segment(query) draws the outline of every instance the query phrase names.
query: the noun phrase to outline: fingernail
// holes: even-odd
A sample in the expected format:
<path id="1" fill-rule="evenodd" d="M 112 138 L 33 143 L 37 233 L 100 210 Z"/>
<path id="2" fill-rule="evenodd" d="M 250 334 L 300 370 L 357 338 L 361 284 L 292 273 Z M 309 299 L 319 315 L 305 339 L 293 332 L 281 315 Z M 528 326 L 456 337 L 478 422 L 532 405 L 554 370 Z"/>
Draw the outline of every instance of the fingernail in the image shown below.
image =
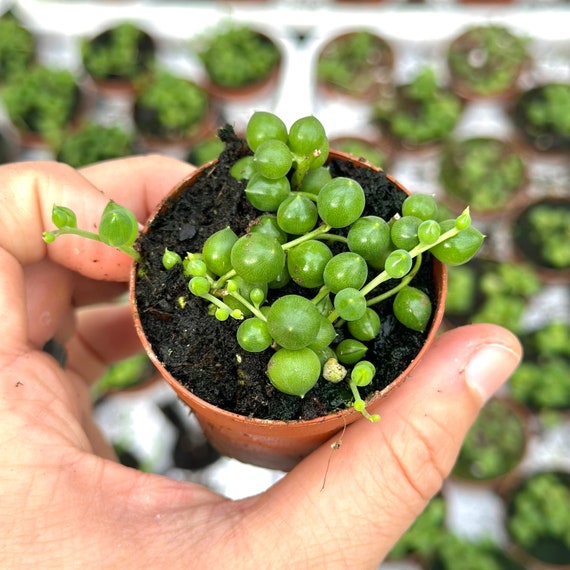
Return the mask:
<path id="1" fill-rule="evenodd" d="M 480 347 L 471 357 L 465 369 L 465 380 L 468 386 L 479 394 L 484 403 L 505 383 L 516 368 L 520 361 L 520 354 L 509 348 L 503 345 L 497 344 L 491 344 Z"/>

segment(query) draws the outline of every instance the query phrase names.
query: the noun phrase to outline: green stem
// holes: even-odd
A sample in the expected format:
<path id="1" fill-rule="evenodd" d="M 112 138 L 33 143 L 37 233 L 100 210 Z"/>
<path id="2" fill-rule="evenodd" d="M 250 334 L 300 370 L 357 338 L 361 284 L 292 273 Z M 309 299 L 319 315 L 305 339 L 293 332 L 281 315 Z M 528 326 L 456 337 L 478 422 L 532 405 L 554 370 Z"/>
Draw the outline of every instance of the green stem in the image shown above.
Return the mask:
<path id="1" fill-rule="evenodd" d="M 221 289 L 226 282 L 237 275 L 237 272 L 233 269 L 227 272 L 227 273 L 220 277 L 216 281 L 212 283 L 212 289 Z"/>
<path id="2" fill-rule="evenodd" d="M 234 310 L 218 298 L 213 295 L 209 293 L 199 296 L 202 298 L 209 301 L 217 307 L 227 312 L 231 316 L 235 318 L 234 314 Z M 243 319 L 243 314 L 242 316 L 239 320 Z"/>
<path id="3" fill-rule="evenodd" d="M 361 397 L 355 382 L 348 380 L 348 383 L 354 398 L 354 402 L 353 407 L 363 415 L 367 419 L 372 422 L 377 422 L 380 420 L 380 416 L 377 414 L 371 414 L 366 410 L 364 401 Z"/>
<path id="4" fill-rule="evenodd" d="M 391 289 L 367 301 L 367 306 L 371 306 L 380 302 L 396 294 L 400 290 L 406 286 L 413 278 L 417 273 L 421 265 L 422 257 L 420 253 L 416 259 L 415 265 L 409 273 L 405 277 L 401 279 L 400 283 Z"/>
<path id="5" fill-rule="evenodd" d="M 70 234 L 100 242 L 108 245 L 102 240 L 98 234 L 77 228 L 66 227 L 52 232 L 48 232 L 54 239 L 62 235 Z M 128 255 L 136 261 L 140 261 L 140 254 L 131 246 L 111 246 L 115 249 Z"/>
<path id="6" fill-rule="evenodd" d="M 327 224 L 323 224 L 310 232 L 299 237 L 282 245 L 282 249 L 285 251 L 292 248 L 299 244 L 309 240 L 314 239 L 322 234 L 324 234 L 330 230 L 331 226 Z"/>
<path id="7" fill-rule="evenodd" d="M 296 167 L 293 173 L 291 180 L 291 187 L 295 190 L 300 186 L 303 180 L 310 168 L 310 166 L 315 157 L 311 156 L 304 156 L 294 155 L 294 162 L 296 163 Z"/>
<path id="8" fill-rule="evenodd" d="M 318 240 L 323 240 L 342 243 L 347 244 L 348 242 L 347 238 L 343 236 L 335 234 L 328 233 L 324 233 L 324 234 L 318 236 Z"/>
<path id="9" fill-rule="evenodd" d="M 233 291 L 231 292 L 227 292 L 227 294 L 235 299 L 241 303 L 253 313 L 256 317 L 265 322 L 267 322 L 266 318 L 260 310 L 247 300 L 237 291 Z"/>
<path id="10" fill-rule="evenodd" d="M 461 230 L 453 227 L 439 237 L 437 241 L 432 244 L 419 244 L 413 248 L 408 252 L 412 258 L 418 257 L 421 254 L 426 251 L 458 234 Z M 390 278 L 385 269 L 366 285 L 361 291 L 365 295 L 369 293 L 383 282 L 388 281 Z"/>
<path id="11" fill-rule="evenodd" d="M 310 301 L 316 305 L 327 296 L 330 292 L 330 291 L 327 287 L 323 285 L 317 294 L 317 295 Z"/>

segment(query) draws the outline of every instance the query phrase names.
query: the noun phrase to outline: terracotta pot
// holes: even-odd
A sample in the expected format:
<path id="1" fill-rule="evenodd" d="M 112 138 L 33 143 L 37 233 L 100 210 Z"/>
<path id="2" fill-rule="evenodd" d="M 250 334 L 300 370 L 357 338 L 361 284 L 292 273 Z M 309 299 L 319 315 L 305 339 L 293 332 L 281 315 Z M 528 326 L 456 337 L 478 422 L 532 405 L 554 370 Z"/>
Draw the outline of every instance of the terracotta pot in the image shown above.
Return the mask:
<path id="1" fill-rule="evenodd" d="M 252 418 L 225 411 L 197 397 L 178 382 L 162 364 L 145 335 L 137 308 L 135 292 L 138 265 L 134 264 L 131 272 L 130 289 L 131 306 L 137 332 L 150 358 L 179 397 L 191 408 L 209 441 L 220 453 L 254 465 L 283 470 L 290 470 L 305 456 L 353 422 L 362 418 L 360 413 L 350 409 L 306 421 L 280 421 Z M 370 410 L 404 382 L 411 371 L 420 361 L 435 338 L 443 316 L 446 291 L 446 270 L 444 264 L 434 261 L 433 270 L 436 297 L 432 322 L 424 345 L 405 370 L 387 386 L 368 399 L 367 406 Z M 145 227 L 145 231 L 154 218 L 162 212 L 199 177 L 208 176 L 217 161 L 215 160 L 198 169 L 179 183 L 157 209 Z M 357 161 L 342 153 L 331 151 L 330 157 L 339 158 L 376 171 L 381 169 Z M 409 194 L 395 179 L 388 177 L 399 188 Z"/>

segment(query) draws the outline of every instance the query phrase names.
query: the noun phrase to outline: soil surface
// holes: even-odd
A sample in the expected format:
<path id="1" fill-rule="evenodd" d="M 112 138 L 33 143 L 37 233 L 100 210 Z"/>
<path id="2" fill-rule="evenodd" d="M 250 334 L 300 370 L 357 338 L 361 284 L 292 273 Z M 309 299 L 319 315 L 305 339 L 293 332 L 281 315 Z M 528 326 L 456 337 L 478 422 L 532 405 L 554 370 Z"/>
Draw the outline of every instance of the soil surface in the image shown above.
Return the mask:
<path id="1" fill-rule="evenodd" d="M 144 331 L 155 353 L 174 377 L 199 397 L 217 406 L 242 415 L 264 419 L 294 420 L 315 418 L 345 407 L 352 401 L 347 383 L 332 384 L 322 379 L 303 399 L 282 394 L 271 385 L 265 372 L 271 352 L 249 353 L 240 348 L 235 337 L 239 322 L 232 319 L 222 322 L 208 315 L 205 302 L 189 294 L 186 279 L 177 268 L 166 272 L 161 261 L 165 247 L 185 256 L 187 252 L 198 252 L 209 235 L 229 225 L 239 235 L 245 232 L 250 222 L 260 214 L 249 203 L 244 192 L 245 183 L 234 179 L 229 174 L 229 169 L 237 159 L 249 153 L 247 146 L 234 135 L 230 127 L 220 132 L 226 146 L 217 164 L 208 168 L 192 187 L 184 189 L 176 200 L 172 199 L 153 220 L 137 244 L 143 258 L 136 287 L 136 298 Z M 406 328 L 393 317 L 389 300 L 375 306 L 382 323 L 380 335 L 369 346 L 367 357 L 377 368 L 377 373 L 371 385 L 360 391 L 365 396 L 390 384 L 409 364 L 421 348 L 426 335 Z M 332 176 L 346 176 L 356 179 L 365 190 L 367 201 L 365 215 L 372 214 L 388 219 L 400 210 L 405 194 L 381 172 L 335 159 L 329 163 Z M 431 257 L 427 254 L 412 284 L 434 297 Z M 295 293 L 313 297 L 317 290 L 288 286 L 279 293 Z M 182 297 L 185 303 L 183 309 L 178 302 Z M 342 330 L 336 340 L 343 340 Z"/>

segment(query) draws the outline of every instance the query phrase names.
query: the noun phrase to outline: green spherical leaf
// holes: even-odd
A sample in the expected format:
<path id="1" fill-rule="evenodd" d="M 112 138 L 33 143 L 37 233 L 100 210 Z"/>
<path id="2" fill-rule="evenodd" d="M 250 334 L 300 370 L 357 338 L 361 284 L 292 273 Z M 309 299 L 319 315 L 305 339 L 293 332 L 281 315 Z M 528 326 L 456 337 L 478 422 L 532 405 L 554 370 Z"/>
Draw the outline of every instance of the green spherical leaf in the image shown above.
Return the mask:
<path id="1" fill-rule="evenodd" d="M 374 339 L 379 334 L 381 325 L 380 318 L 374 310 L 368 307 L 362 317 L 356 320 L 349 321 L 347 324 L 348 331 L 350 332 L 351 336 L 360 341 L 368 341 Z"/>
<path id="2" fill-rule="evenodd" d="M 267 178 L 258 172 L 255 172 L 250 178 L 245 190 L 245 194 L 250 202 L 256 209 L 266 212 L 276 212 L 281 204 L 291 193 L 290 181 L 285 177 L 274 179 Z"/>
<path id="3" fill-rule="evenodd" d="M 262 352 L 271 346 L 272 338 L 269 333 L 266 322 L 256 317 L 252 317 L 243 321 L 238 328 L 236 336 L 239 344 L 243 349 L 249 352 Z"/>
<path id="4" fill-rule="evenodd" d="M 317 195 L 325 184 L 332 180 L 332 177 L 328 168 L 323 166 L 315 168 L 307 173 L 303 179 L 298 189 L 299 191 Z"/>
<path id="5" fill-rule="evenodd" d="M 455 227 L 459 230 L 464 230 L 468 228 L 471 224 L 471 217 L 468 208 L 456 218 L 455 223 Z"/>
<path id="6" fill-rule="evenodd" d="M 260 216 L 250 228 L 250 233 L 260 232 L 270 236 L 277 240 L 282 245 L 288 241 L 288 236 L 279 226 L 275 215 L 265 214 Z"/>
<path id="7" fill-rule="evenodd" d="M 405 286 L 397 294 L 393 303 L 393 311 L 396 318 L 407 327 L 416 331 L 423 332 L 427 326 L 432 312 L 432 307 L 430 299 L 428 295 L 422 291 L 412 286 Z"/>
<path id="8" fill-rule="evenodd" d="M 192 278 L 189 282 L 188 287 L 191 293 L 197 296 L 202 296 L 207 294 L 210 290 L 210 282 L 204 277 L 199 277 L 197 276 Z"/>
<path id="9" fill-rule="evenodd" d="M 338 344 L 335 350 L 339 362 L 346 364 L 355 364 L 363 358 L 369 348 L 359 341 L 352 339 L 345 339 Z"/>
<path id="10" fill-rule="evenodd" d="M 366 281 L 368 274 L 368 267 L 364 258 L 357 254 L 352 252 L 343 252 L 332 257 L 325 267 L 323 274 L 324 282 L 328 289 L 334 293 L 338 293 L 342 289 L 349 287 L 360 290 Z"/>
<path id="11" fill-rule="evenodd" d="M 303 348 L 299 350 L 290 350 L 283 348 L 275 353 L 269 361 L 267 371 L 268 376 L 273 386 L 278 390 L 286 394 L 296 396 L 303 397 L 317 382 L 320 376 L 321 366 L 318 356 L 311 350 L 307 348 Z"/>
<path id="12" fill-rule="evenodd" d="M 420 193 L 416 193 L 407 197 L 402 204 L 402 216 L 414 216 L 420 218 L 421 220 L 438 219 L 438 205 L 434 196 Z"/>
<path id="13" fill-rule="evenodd" d="M 365 387 L 371 383 L 376 373 L 376 368 L 371 362 L 367 361 L 361 361 L 356 364 L 351 372 L 351 379 L 357 387 Z"/>
<path id="14" fill-rule="evenodd" d="M 347 236 L 348 246 L 351 251 L 360 255 L 367 261 L 373 261 L 379 259 L 388 249 L 390 245 L 390 228 L 387 222 L 383 219 L 377 216 L 366 216 L 360 218 L 353 223 L 350 228 Z"/>
<path id="15" fill-rule="evenodd" d="M 420 218 L 413 216 L 404 216 L 397 219 L 392 223 L 391 230 L 391 239 L 396 248 L 409 251 L 419 244 L 418 229 L 422 221 Z"/>
<path id="16" fill-rule="evenodd" d="M 54 205 L 52 209 L 52 221 L 57 228 L 77 228 L 77 221 L 75 213 L 69 208 L 62 206 Z"/>
<path id="17" fill-rule="evenodd" d="M 208 268 L 212 273 L 218 276 L 224 275 L 232 269 L 231 258 L 231 250 L 238 238 L 234 231 L 228 226 L 208 237 L 203 246 L 202 257 Z"/>
<path id="18" fill-rule="evenodd" d="M 325 130 L 321 122 L 315 116 L 309 116 L 298 119 L 294 122 L 289 131 L 288 145 L 292 152 L 296 154 L 298 157 L 309 158 L 312 162 L 311 166 L 315 167 L 322 166 L 326 160 L 328 153 L 328 141 Z"/>
<path id="19" fill-rule="evenodd" d="M 278 179 L 286 176 L 292 166 L 293 158 L 290 149 L 284 142 L 277 140 L 266 140 L 259 145 L 256 150 L 254 156 L 254 167 L 260 174 L 269 179 Z"/>
<path id="20" fill-rule="evenodd" d="M 365 207 L 365 194 L 360 184 L 354 180 L 344 177 L 338 177 L 333 179 L 322 188 L 317 197 L 317 204 L 318 214 L 324 222 L 334 228 L 342 228 L 350 225 L 360 217 Z"/>
<path id="21" fill-rule="evenodd" d="M 253 156 L 245 156 L 235 162 L 232 166 L 230 170 L 230 174 L 234 179 L 239 180 L 249 180 L 255 172 L 255 169 L 253 163 Z"/>
<path id="22" fill-rule="evenodd" d="M 418 230 L 418 235 L 419 241 L 423 244 L 427 245 L 431 245 L 435 243 L 439 238 L 441 234 L 441 228 L 438 222 L 434 220 L 425 220 L 419 225 Z"/>
<path id="23" fill-rule="evenodd" d="M 307 240 L 292 248 L 288 251 L 287 258 L 287 265 L 288 271 L 292 279 L 299 285 L 306 288 L 313 288 L 322 286 L 324 283 L 323 273 L 326 265 L 333 256 L 332 252 L 326 244 L 318 240 Z"/>
<path id="24" fill-rule="evenodd" d="M 433 255 L 442 262 L 451 266 L 460 265 L 469 261 L 479 250 L 485 237 L 474 226 L 469 226 L 454 236 L 441 243 L 438 244 L 431 248 Z M 441 222 L 442 234 L 455 227 L 455 220 L 451 219 Z"/>
<path id="25" fill-rule="evenodd" d="M 326 317 L 322 316 L 320 322 L 320 327 L 315 339 L 307 346 L 316 352 L 321 349 L 330 345 L 337 336 L 337 332 L 335 328 L 332 324 Z"/>
<path id="26" fill-rule="evenodd" d="M 165 249 L 162 259 L 163 266 L 168 270 L 172 269 L 176 265 L 183 262 L 179 254 L 166 248 Z"/>
<path id="27" fill-rule="evenodd" d="M 231 264 L 234 269 L 244 280 L 255 283 L 267 283 L 273 281 L 281 272 L 285 264 L 285 255 L 280 243 L 271 236 L 259 232 L 246 234 L 238 239 L 233 246 L 230 253 Z"/>
<path id="28" fill-rule="evenodd" d="M 390 253 L 386 259 L 385 264 L 385 271 L 391 278 L 400 279 L 409 273 L 413 264 L 413 260 L 408 251 L 403 249 L 397 249 Z"/>
<path id="29" fill-rule="evenodd" d="M 365 314 L 366 308 L 366 298 L 359 290 L 349 287 L 341 290 L 334 296 L 334 306 L 340 318 L 341 318 L 347 321 L 353 321 L 361 318 Z"/>
<path id="30" fill-rule="evenodd" d="M 98 231 L 102 242 L 113 247 L 120 247 L 131 246 L 137 238 L 138 232 L 138 221 L 132 212 L 126 208 L 111 201 L 106 207 L 102 215 Z"/>
<path id="31" fill-rule="evenodd" d="M 318 216 L 317 209 L 313 201 L 303 195 L 297 193 L 293 193 L 281 203 L 277 211 L 277 219 L 279 227 L 286 233 L 294 235 L 302 235 L 312 230 L 317 222 Z"/>
<path id="32" fill-rule="evenodd" d="M 277 299 L 271 306 L 266 316 L 268 329 L 273 338 L 278 345 L 291 350 L 297 350 L 305 347 L 315 340 L 320 330 L 322 317 L 314 304 L 304 297 L 297 295 L 287 295 Z"/>
<path id="33" fill-rule="evenodd" d="M 246 140 L 250 149 L 254 151 L 258 148 L 260 144 L 267 140 L 277 140 L 286 143 L 288 139 L 287 127 L 279 117 L 272 113 L 264 111 L 256 111 L 251 116 L 246 127 Z"/>

